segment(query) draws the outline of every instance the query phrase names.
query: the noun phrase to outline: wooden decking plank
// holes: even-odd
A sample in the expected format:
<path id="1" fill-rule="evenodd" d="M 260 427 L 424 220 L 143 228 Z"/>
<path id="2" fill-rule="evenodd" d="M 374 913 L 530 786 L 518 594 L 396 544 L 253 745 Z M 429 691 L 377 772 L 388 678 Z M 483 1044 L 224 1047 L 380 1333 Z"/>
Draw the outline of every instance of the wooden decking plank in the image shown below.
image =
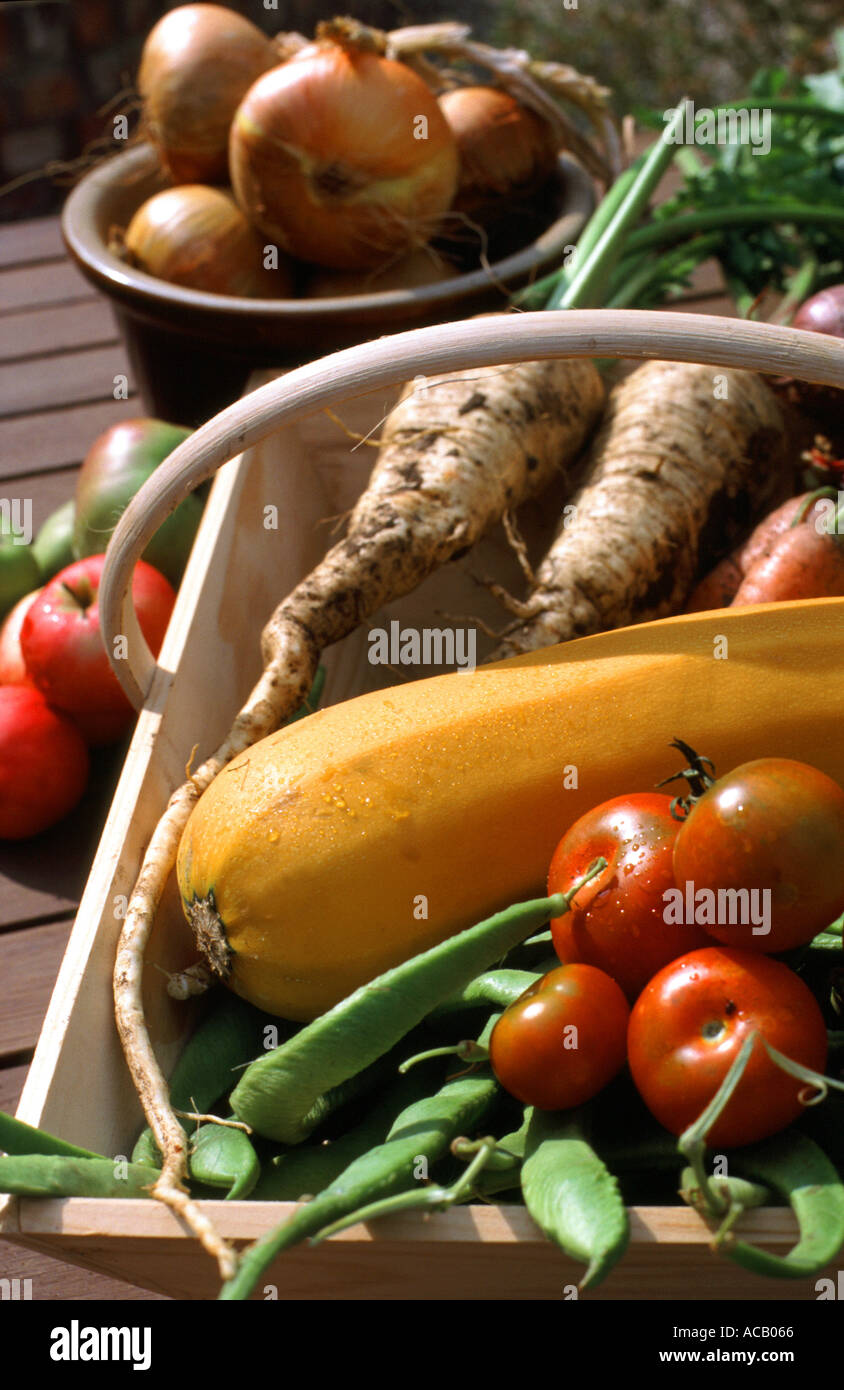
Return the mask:
<path id="1" fill-rule="evenodd" d="M 0 318 L 0 363 L 97 345 L 119 342 L 119 334 L 107 302 L 102 297 L 92 297 L 90 301 L 32 310 L 26 310 Z"/>
<path id="2" fill-rule="evenodd" d="M 119 421 L 147 413 L 139 399 L 130 391 L 129 400 L 102 399 L 74 407 L 0 419 L 0 479 L 79 464 L 99 434 Z"/>
<path id="3" fill-rule="evenodd" d="M 42 262 L 29 266 L 17 266 L 0 270 L 0 309 L 5 313 L 42 306 L 90 298 L 91 286 L 74 264 L 66 259 Z M 2 319 L 0 319 L 0 332 L 2 332 Z"/>
<path id="4" fill-rule="evenodd" d="M 0 373 L 0 416 L 15 415 L 90 401 L 98 401 L 114 393 L 116 376 L 130 377 L 128 359 L 122 343 L 115 343 L 108 346 L 69 351 L 49 357 L 6 364 Z"/>
<path id="5" fill-rule="evenodd" d="M 0 1067 L 0 1109 L 8 1114 L 14 1114 L 17 1108 L 29 1068 L 29 1063 L 4 1067 Z"/>
<path id="6" fill-rule="evenodd" d="M 71 920 L 0 934 L 0 978 L 3 982 L 3 1008 L 0 1012 L 0 1060 L 33 1049 L 39 1034 L 71 929 Z"/>
<path id="7" fill-rule="evenodd" d="M 21 1298 L 30 1298 L 34 1301 L 163 1301 L 165 1296 L 129 1284 L 98 1272 L 81 1268 L 53 1259 L 39 1251 L 31 1250 L 5 1242 L 0 1237 L 0 1277 L 21 1280 L 16 1289 Z"/>
<path id="8" fill-rule="evenodd" d="M 36 534 L 41 525 L 54 510 L 74 496 L 79 468 L 75 466 L 45 474 L 24 475 L 3 480 L 2 494 L 3 498 L 31 500 L 33 534 Z"/>
<path id="9" fill-rule="evenodd" d="M 0 228 L 0 267 L 14 266 L 61 257 L 65 254 L 59 217 L 43 217 L 3 224 Z"/>

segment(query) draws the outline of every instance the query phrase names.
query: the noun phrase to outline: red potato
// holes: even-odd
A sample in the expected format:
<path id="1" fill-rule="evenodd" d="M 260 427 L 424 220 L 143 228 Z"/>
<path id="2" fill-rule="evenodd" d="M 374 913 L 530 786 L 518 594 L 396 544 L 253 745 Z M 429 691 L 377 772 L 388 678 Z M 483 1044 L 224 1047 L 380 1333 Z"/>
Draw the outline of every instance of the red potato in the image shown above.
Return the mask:
<path id="1" fill-rule="evenodd" d="M 732 606 L 746 606 L 752 604 L 825 597 L 844 596 L 844 549 L 836 536 L 809 525 L 798 525 L 780 535 L 769 550 L 746 575 L 733 600 Z"/>
<path id="2" fill-rule="evenodd" d="M 743 571 L 738 561 L 739 549 L 721 560 L 696 586 L 690 595 L 683 611 L 687 613 L 706 611 L 726 607 L 730 605 L 744 577 Z"/>
<path id="3" fill-rule="evenodd" d="M 781 536 L 790 528 L 795 517 L 811 495 L 807 493 L 788 499 L 763 519 L 746 540 L 718 563 L 696 586 L 687 600 L 684 611 L 690 613 L 730 606 L 750 570 L 770 552 Z M 825 513 L 828 503 L 818 498 L 803 519 L 803 523 L 812 527 Z"/>

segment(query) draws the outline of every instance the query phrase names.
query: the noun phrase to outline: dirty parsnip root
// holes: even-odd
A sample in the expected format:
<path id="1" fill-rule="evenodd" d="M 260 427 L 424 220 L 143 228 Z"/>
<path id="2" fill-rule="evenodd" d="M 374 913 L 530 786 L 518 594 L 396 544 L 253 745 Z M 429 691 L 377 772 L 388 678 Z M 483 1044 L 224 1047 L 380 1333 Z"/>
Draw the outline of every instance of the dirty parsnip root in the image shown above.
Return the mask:
<path id="1" fill-rule="evenodd" d="M 700 552 L 710 547 L 728 550 L 751 521 L 766 512 L 787 493 L 790 479 L 785 463 L 783 418 L 775 397 L 760 377 L 751 372 L 653 360 L 639 367 L 612 391 L 603 424 L 591 447 L 582 486 L 564 523 L 538 569 L 527 600 L 519 602 L 495 587 L 499 597 L 516 616 L 491 660 L 499 659 L 585 635 L 669 615 L 678 611 L 693 584 Z"/>
<path id="2" fill-rule="evenodd" d="M 405 594 L 452 557 L 475 544 L 495 522 L 566 472 L 599 419 L 606 394 L 599 374 L 589 358 L 576 358 L 474 369 L 410 384 L 385 425 L 380 453 L 368 487 L 353 511 L 346 536 L 277 608 L 262 634 L 263 674 L 223 744 L 172 796 L 151 840 L 124 922 L 115 965 L 115 1013 L 124 1051 L 149 1124 L 164 1161 L 152 1194 L 177 1211 L 218 1261 L 223 1279 L 232 1277 L 234 1255 L 185 1190 L 187 1136 L 170 1106 L 167 1084 L 156 1061 L 145 1024 L 141 992 L 144 954 L 152 922 L 188 816 L 201 794 L 231 759 L 271 732 L 299 707 L 309 690 L 323 650 L 354 630 L 384 603 Z"/>

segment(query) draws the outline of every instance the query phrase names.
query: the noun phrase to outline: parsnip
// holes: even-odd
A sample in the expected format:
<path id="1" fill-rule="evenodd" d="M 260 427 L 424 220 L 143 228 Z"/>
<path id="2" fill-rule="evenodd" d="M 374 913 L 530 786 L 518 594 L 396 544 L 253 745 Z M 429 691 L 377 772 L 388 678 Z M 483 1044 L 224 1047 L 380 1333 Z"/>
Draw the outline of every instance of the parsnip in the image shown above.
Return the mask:
<path id="1" fill-rule="evenodd" d="M 519 618 L 507 632 L 493 659 L 677 612 L 694 582 L 700 552 L 715 540 L 727 551 L 756 516 L 762 515 L 787 493 L 790 477 L 785 464 L 783 420 L 778 403 L 762 379 L 750 372 L 655 360 L 642 365 L 612 391 L 603 424 L 590 449 L 584 484 L 574 499 L 574 507 L 537 570 L 534 585 L 525 603 L 512 605 Z"/>

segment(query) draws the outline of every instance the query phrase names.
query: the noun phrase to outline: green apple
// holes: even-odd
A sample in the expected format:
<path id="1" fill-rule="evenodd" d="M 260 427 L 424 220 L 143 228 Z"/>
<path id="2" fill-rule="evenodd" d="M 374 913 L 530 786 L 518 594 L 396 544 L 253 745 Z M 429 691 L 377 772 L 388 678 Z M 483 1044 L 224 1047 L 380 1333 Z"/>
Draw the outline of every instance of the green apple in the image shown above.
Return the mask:
<path id="1" fill-rule="evenodd" d="M 117 424 L 99 437 L 87 454 L 77 481 L 73 535 L 73 553 L 79 559 L 104 552 L 117 522 L 131 499 L 159 464 L 190 434 L 190 430 L 153 419 L 134 419 Z M 161 525 L 144 552 L 143 558 L 167 577 L 174 586 L 178 585 L 202 515 L 203 501 L 192 493 Z"/>
<path id="2" fill-rule="evenodd" d="M 0 621 L 12 609 L 21 598 L 40 586 L 41 576 L 31 545 L 23 544 L 5 523 L 0 522 Z"/>
<path id="3" fill-rule="evenodd" d="M 32 545 L 33 553 L 40 570 L 42 584 L 50 579 L 61 569 L 72 563 L 74 558 L 72 540 L 75 516 L 75 501 L 71 499 L 52 512 L 42 525 Z"/>

